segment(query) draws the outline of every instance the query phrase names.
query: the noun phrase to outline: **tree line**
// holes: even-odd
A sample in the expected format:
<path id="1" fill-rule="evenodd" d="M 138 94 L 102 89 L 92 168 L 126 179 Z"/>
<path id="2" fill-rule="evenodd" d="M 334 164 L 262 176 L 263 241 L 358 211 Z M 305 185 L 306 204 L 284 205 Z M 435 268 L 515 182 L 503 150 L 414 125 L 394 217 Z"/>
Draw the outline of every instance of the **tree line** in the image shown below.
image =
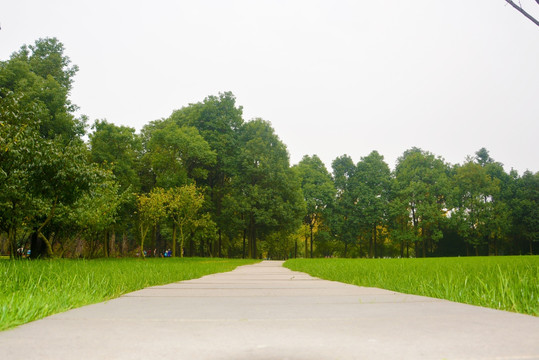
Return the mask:
<path id="1" fill-rule="evenodd" d="M 418 148 L 407 149 L 392 172 L 382 156 L 375 151 L 355 163 L 347 154 L 334 159 L 331 174 L 316 155 L 304 157 L 297 165 L 291 166 L 287 149 L 268 121 L 261 119 L 244 121 L 241 108 L 231 92 L 221 93 L 175 111 L 169 117 L 149 122 L 140 131 L 103 120 L 95 120 L 88 133 L 88 118 L 75 115 L 77 108 L 69 98 L 77 68 L 64 53 L 64 46 L 56 38 L 45 38 L 23 47 L 0 64 L 0 250 L 14 258 L 28 255 L 33 258 L 57 257 L 160 256 L 168 249 L 173 256 L 196 256 L 272 258 L 336 256 L 363 257 L 405 257 L 536 253 L 539 227 L 539 173 L 507 173 L 483 148 L 461 165 L 450 165 L 441 158 Z"/>

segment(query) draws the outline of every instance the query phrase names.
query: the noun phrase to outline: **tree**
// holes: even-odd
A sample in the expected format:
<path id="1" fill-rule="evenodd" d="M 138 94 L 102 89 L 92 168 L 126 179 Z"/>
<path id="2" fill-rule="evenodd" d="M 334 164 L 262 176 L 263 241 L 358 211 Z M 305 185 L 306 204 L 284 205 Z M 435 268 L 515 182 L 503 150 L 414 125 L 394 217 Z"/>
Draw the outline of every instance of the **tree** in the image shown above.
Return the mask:
<path id="1" fill-rule="evenodd" d="M 161 219 L 166 218 L 166 205 L 167 199 L 165 190 L 156 186 L 149 194 L 141 194 L 137 196 L 137 211 L 139 222 L 140 238 L 141 244 L 140 248 L 141 254 L 140 252 L 141 257 L 145 258 L 144 249 L 144 242 L 149 229 L 157 225 Z"/>
<path id="2" fill-rule="evenodd" d="M 241 106 L 237 106 L 235 97 L 230 91 L 213 96 L 209 96 L 202 102 L 196 103 L 175 111 L 169 118 L 182 127 L 189 126 L 195 127 L 203 138 L 207 141 L 211 149 L 216 152 L 216 163 L 210 167 L 207 178 L 199 181 L 199 185 L 207 185 L 208 198 L 212 217 L 218 226 L 218 238 L 217 255 L 221 257 L 222 239 L 222 231 L 230 234 L 234 232 L 235 227 L 226 213 L 224 205 L 225 198 L 233 196 L 231 181 L 240 147 L 238 142 L 239 130 L 243 123 Z"/>
<path id="3" fill-rule="evenodd" d="M 256 119 L 244 124 L 240 132 L 240 140 L 241 152 L 237 159 L 237 174 L 233 177 L 236 198 L 244 197 L 242 212 L 248 240 L 248 251 L 249 257 L 258 258 L 257 239 L 264 239 L 274 232 L 293 233 L 300 224 L 301 215 L 304 210 L 301 189 L 299 180 L 289 166 L 288 154 L 285 146 L 275 134 L 269 122 L 260 119 Z"/>
<path id="4" fill-rule="evenodd" d="M 130 193 L 122 192 L 119 183 L 115 181 L 113 174 L 107 171 L 103 171 L 101 175 L 103 180 L 92 184 L 87 192 L 76 201 L 73 207 L 67 209 L 68 214 L 67 221 L 74 221 L 87 239 L 93 242 L 93 238 L 97 238 L 102 234 L 103 244 L 103 255 L 108 258 L 109 252 L 108 229 L 112 227 L 119 219 L 122 204 L 129 200 Z M 92 252 L 96 250 L 92 248 L 91 256 L 95 256 Z"/>
<path id="5" fill-rule="evenodd" d="M 322 220 L 324 212 L 334 199 L 336 191 L 331 177 L 323 163 L 317 155 L 310 156 L 306 155 L 302 158 L 299 164 L 294 167 L 298 174 L 301 184 L 306 210 L 303 222 L 309 227 L 310 233 L 310 256 L 313 257 L 313 230 Z"/>
<path id="6" fill-rule="evenodd" d="M 204 203 L 204 195 L 197 189 L 194 184 L 171 188 L 166 191 L 166 201 L 167 211 L 173 222 L 173 246 L 172 250 L 173 256 L 176 256 L 176 243 L 177 239 L 176 234 L 178 228 L 180 232 L 180 256 L 183 257 L 185 240 L 185 234 L 193 233 L 200 228 L 212 227 L 212 223 L 207 214 L 202 214 L 201 210 Z"/>
<path id="7" fill-rule="evenodd" d="M 498 194 L 499 190 L 498 182 L 493 180 L 482 166 L 469 160 L 467 163 L 457 168 L 455 176 L 455 183 L 454 187 L 457 192 L 457 197 L 458 205 L 452 217 L 459 223 L 458 227 L 459 231 L 464 238 L 467 244 L 473 246 L 477 256 L 479 247 L 486 244 L 490 236 L 489 219 L 493 213 L 493 205 L 492 201 L 493 197 Z"/>
<path id="8" fill-rule="evenodd" d="M 64 54 L 64 46 L 57 38 L 41 38 L 36 41 L 34 45 L 23 45 L 20 50 L 12 55 L 12 59 L 16 59 L 28 63 L 32 72 L 43 78 L 50 76 L 64 88 L 70 91 L 72 87 L 73 78 L 79 69 L 77 65 L 70 66 L 71 62 L 70 58 Z"/>
<path id="9" fill-rule="evenodd" d="M 36 129 L 43 113 L 39 103 L 24 104 L 21 100 L 22 94 L 16 94 L 11 91 L 4 90 L 4 94 L 0 99 L 0 210 L 0 229 L 7 232 L 11 258 L 15 257 L 17 248 L 16 239 L 17 231 L 38 212 L 39 205 L 28 189 L 33 181 L 34 175 L 31 171 L 33 167 L 34 156 L 39 146 L 41 139 Z"/>
<path id="10" fill-rule="evenodd" d="M 1 165 L 8 171 L 4 174 L 16 183 L 6 184 L 13 187 L 6 193 L 13 212 L 9 216 L 11 225 L 18 227 L 22 222 L 13 220 L 24 214 L 24 224 L 35 227 L 32 239 L 32 256 L 52 256 L 52 247 L 47 233 L 51 234 L 55 213 L 59 206 L 72 206 L 99 176 L 97 167 L 89 165 L 87 151 L 80 138 L 84 132 L 85 118 L 76 119 L 73 114 L 76 106 L 71 103 L 68 97 L 77 66 L 70 66 L 70 59 L 64 55 L 63 45 L 55 38 L 38 39 L 33 46 L 24 46 L 7 61 L 0 63 L 0 91 L 5 135 L 13 140 L 1 141 L 6 145 L 5 157 L 7 161 Z"/>
<path id="11" fill-rule="evenodd" d="M 402 185 L 399 183 L 394 176 L 391 180 L 391 187 L 389 201 L 389 225 L 390 235 L 393 242 L 400 244 L 400 257 L 410 257 L 410 246 L 417 242 L 418 240 L 413 221 L 410 221 L 410 210 L 408 200 L 408 198 L 398 193 Z"/>
<path id="12" fill-rule="evenodd" d="M 77 108 L 68 98 L 74 76 L 79 68 L 75 65 L 69 66 L 71 61 L 64 53 L 63 45 L 55 38 L 38 39 L 34 45 L 22 46 L 19 52 L 15 52 L 8 61 L 0 63 L 0 88 L 3 88 L 0 95 L 7 90 L 24 94 L 20 101 L 25 105 L 36 103 L 42 104 L 46 115 L 42 117 L 39 126 L 39 131 L 42 137 L 52 139 L 61 135 L 65 143 L 79 138 L 85 131 L 86 117 L 77 118 L 72 114 Z"/>
<path id="13" fill-rule="evenodd" d="M 493 251 L 497 256 L 500 250 L 504 253 L 509 250 L 510 233 L 512 229 L 513 217 L 513 212 L 510 205 L 515 197 L 516 178 L 519 176 L 515 173 L 512 175 L 506 173 L 501 163 L 497 162 L 493 160 L 483 166 L 485 170 L 492 180 L 498 184 L 500 190 L 493 194 L 491 199 L 492 205 L 492 212 L 488 219 L 488 228 L 490 229 L 489 246 L 489 253 Z"/>
<path id="14" fill-rule="evenodd" d="M 336 198 L 329 212 L 329 222 L 332 235 L 338 240 L 344 244 L 344 257 L 346 257 L 349 246 L 355 244 L 358 238 L 360 230 L 359 226 L 360 218 L 359 210 L 356 205 L 357 195 L 356 183 L 353 180 L 357 169 L 352 159 L 348 155 L 344 155 L 335 159 L 332 163 L 333 175 L 335 186 L 337 193 Z"/>
<path id="15" fill-rule="evenodd" d="M 483 147 L 475 153 L 475 160 L 479 165 L 483 167 L 487 165 L 495 163 L 494 162 L 494 161 L 490 156 L 489 151 L 485 148 Z"/>
<path id="16" fill-rule="evenodd" d="M 136 200 L 135 195 L 141 191 L 141 178 L 138 173 L 142 170 L 141 162 L 142 152 L 142 141 L 140 135 L 136 134 L 134 128 L 123 126 L 117 126 L 105 120 L 96 120 L 92 126 L 93 132 L 89 134 L 89 141 L 91 157 L 92 161 L 111 170 L 119 186 L 119 191 L 123 200 L 117 210 L 119 219 L 115 222 L 115 226 L 111 226 L 110 236 L 113 240 L 116 236 L 116 231 L 119 230 L 123 233 L 122 239 L 127 239 L 127 234 L 130 228 L 136 228 L 136 226 L 132 226 L 135 220 L 133 215 L 136 211 Z M 109 231 L 105 231 L 104 237 L 108 236 Z"/>
<path id="17" fill-rule="evenodd" d="M 78 141 L 65 143 L 62 138 L 49 139 L 42 137 L 38 130 L 45 108 L 39 101 L 29 102 L 20 101 L 25 98 L 24 94 L 5 91 L 0 104 L 2 111 L 1 119 L 2 125 L 0 130 L 2 151 L 1 158 L 3 191 L 0 201 L 3 205 L 2 218 L 3 227 L 7 228 L 13 251 L 16 231 L 23 223 L 34 226 L 35 232 L 32 243 L 32 256 L 53 256 L 52 246 L 45 231 L 53 219 L 58 206 L 71 206 L 99 177 L 98 168 L 88 163 L 88 154 L 84 145 Z"/>
<path id="18" fill-rule="evenodd" d="M 539 242 L 539 172 L 534 174 L 527 170 L 518 181 L 516 195 L 514 203 L 515 221 L 516 230 L 520 237 L 527 241 L 529 254 L 534 254 L 533 248 L 535 243 Z"/>
<path id="19" fill-rule="evenodd" d="M 35 197 L 40 204 L 39 214 L 35 217 L 34 222 L 37 237 L 32 244 L 32 257 L 41 255 L 49 257 L 53 256 L 51 243 L 45 231 L 53 219 L 58 206 L 71 206 L 91 188 L 92 184 L 101 181 L 100 170 L 95 164 L 91 164 L 88 160 L 89 155 L 86 147 L 81 142 L 75 142 L 63 145 L 59 139 L 44 141 L 34 155 L 30 170 L 33 175 L 28 191 Z"/>
<path id="20" fill-rule="evenodd" d="M 104 120 L 96 120 L 92 127 L 93 133 L 89 134 L 91 155 L 92 161 L 99 164 L 110 166 L 115 177 L 119 183 L 122 190 L 126 191 L 129 187 L 132 192 L 140 192 L 140 182 L 137 171 L 140 166 L 139 159 L 141 155 L 142 147 L 141 139 L 135 132 L 134 128 L 122 126 L 117 126 Z"/>
<path id="21" fill-rule="evenodd" d="M 429 250 L 432 254 L 435 244 L 443 237 L 442 224 L 447 218 L 447 199 L 449 191 L 448 167 L 441 158 L 437 158 L 432 154 L 417 148 L 408 149 L 398 160 L 395 171 L 394 196 L 394 203 L 402 207 L 398 213 L 405 213 L 411 226 L 411 232 L 410 237 L 415 244 L 415 255 L 419 256 L 419 245 L 421 245 L 421 253 L 424 258 Z"/>
<path id="22" fill-rule="evenodd" d="M 369 249 L 369 256 L 374 258 L 378 255 L 377 250 L 377 239 L 380 228 L 385 225 L 389 211 L 390 171 L 389 167 L 384 161 L 384 157 L 374 150 L 367 157 L 363 157 L 357 165 L 357 169 L 353 177 L 354 185 L 357 192 L 355 196 L 355 206 L 360 210 L 359 222 L 364 233 L 370 234 Z"/>
<path id="23" fill-rule="evenodd" d="M 146 126 L 145 128 L 149 136 L 147 144 L 147 151 L 145 155 L 148 159 L 156 179 L 156 185 L 162 187 L 167 188 L 184 185 L 193 181 L 197 181 L 206 179 L 210 168 L 215 164 L 216 158 L 216 153 L 211 149 L 209 145 L 194 127 L 181 127 L 169 119 L 164 121 L 154 122 L 150 127 Z"/>

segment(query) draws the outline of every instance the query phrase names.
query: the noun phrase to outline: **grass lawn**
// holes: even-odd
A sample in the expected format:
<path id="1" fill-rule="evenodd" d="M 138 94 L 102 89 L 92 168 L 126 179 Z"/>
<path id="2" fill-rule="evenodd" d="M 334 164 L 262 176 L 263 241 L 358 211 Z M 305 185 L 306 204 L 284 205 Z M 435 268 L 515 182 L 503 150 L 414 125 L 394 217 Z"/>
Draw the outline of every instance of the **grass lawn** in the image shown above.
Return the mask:
<path id="1" fill-rule="evenodd" d="M 286 262 L 284 266 L 293 270 L 304 272 L 320 278 L 369 287 L 377 287 L 404 293 L 421 295 L 481 306 L 539 316 L 539 256 L 501 256 L 495 257 L 432 258 L 420 259 L 293 259 Z"/>
<path id="2" fill-rule="evenodd" d="M 115 298 L 123 294 L 147 287 L 201 277 L 207 274 L 230 271 L 240 265 L 253 264 L 256 260 L 209 259 L 205 258 L 180 258 L 150 259 L 145 260 L 137 259 L 57 260 L 22 260 L 18 261 L 0 260 L 0 331 L 50 315 L 74 308 Z"/>

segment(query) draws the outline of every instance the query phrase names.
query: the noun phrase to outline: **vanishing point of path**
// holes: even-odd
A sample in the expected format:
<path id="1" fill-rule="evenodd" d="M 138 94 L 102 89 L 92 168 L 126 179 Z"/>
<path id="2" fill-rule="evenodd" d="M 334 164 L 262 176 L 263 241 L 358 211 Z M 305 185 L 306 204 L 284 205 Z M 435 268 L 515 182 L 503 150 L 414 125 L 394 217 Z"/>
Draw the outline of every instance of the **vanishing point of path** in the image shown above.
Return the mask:
<path id="1" fill-rule="evenodd" d="M 539 359 L 539 318 L 373 288 L 360 287 L 317 279 L 282 267 L 282 262 L 266 261 L 255 265 L 243 266 L 231 272 L 211 275 L 198 279 L 153 287 L 127 294 L 117 299 L 65 312 L 0 333 L 0 359 L 294 359 L 494 359 L 498 360 Z"/>

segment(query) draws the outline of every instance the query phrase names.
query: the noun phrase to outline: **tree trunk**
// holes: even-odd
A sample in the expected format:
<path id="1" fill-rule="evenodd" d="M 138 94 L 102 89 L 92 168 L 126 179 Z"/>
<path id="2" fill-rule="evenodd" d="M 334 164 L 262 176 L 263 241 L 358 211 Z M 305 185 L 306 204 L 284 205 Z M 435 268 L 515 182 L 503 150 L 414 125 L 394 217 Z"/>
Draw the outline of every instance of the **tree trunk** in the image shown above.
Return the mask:
<path id="1" fill-rule="evenodd" d="M 183 258 L 184 239 L 183 229 L 182 225 L 181 227 L 180 225 L 180 245 L 179 249 L 180 253 L 180 257 Z"/>
<path id="2" fill-rule="evenodd" d="M 313 258 L 313 226 L 315 225 L 310 225 L 310 257 Z"/>
<path id="3" fill-rule="evenodd" d="M 176 251 L 177 233 L 177 226 L 176 222 L 173 222 L 173 230 L 172 247 L 172 256 L 175 257 L 176 257 Z"/>
<path id="4" fill-rule="evenodd" d="M 109 255 L 110 256 L 116 256 L 117 253 L 115 245 L 116 238 L 115 233 L 115 228 L 113 225 L 111 231 L 111 236 L 109 244 L 109 250 L 110 248 Z"/>
<path id="5" fill-rule="evenodd" d="M 145 259 L 144 250 L 144 241 L 148 231 L 149 227 L 146 227 L 146 229 L 142 223 L 140 225 L 141 244 L 140 252 L 140 256 L 144 259 Z"/>
<path id="6" fill-rule="evenodd" d="M 31 239 L 31 248 L 30 258 L 32 259 L 36 259 L 41 257 L 45 255 L 45 253 L 42 240 L 38 235 L 37 228 L 34 228 L 34 231 L 32 232 Z"/>
<path id="7" fill-rule="evenodd" d="M 53 253 L 51 244 L 49 241 L 41 231 L 38 231 L 38 236 L 43 240 L 45 247 L 45 249 L 46 257 L 51 258 L 53 257 Z"/>
<path id="8" fill-rule="evenodd" d="M 309 240 L 309 235 L 306 231 L 305 233 L 304 244 L 305 249 L 304 258 L 308 258 L 309 254 L 308 248 L 309 244 L 308 238 Z"/>
<path id="9" fill-rule="evenodd" d="M 221 248 L 222 244 L 222 240 L 221 229 L 219 229 L 218 232 L 218 257 L 221 258 L 222 256 Z"/>
<path id="10" fill-rule="evenodd" d="M 253 225 L 252 233 L 252 237 L 253 251 L 253 259 L 257 259 L 258 257 L 257 251 L 256 234 L 256 229 Z"/>
<path id="11" fill-rule="evenodd" d="M 42 232 L 42 230 L 52 219 L 54 215 L 56 206 L 57 204 L 58 196 L 56 196 L 52 207 L 46 219 L 40 226 L 37 230 L 38 237 L 41 237 L 44 243 L 45 247 L 45 251 L 46 257 L 53 257 L 53 253 L 51 244 L 49 241 Z"/>
<path id="12" fill-rule="evenodd" d="M 297 258 L 297 254 L 298 244 L 297 238 L 296 236 L 295 241 L 294 254 L 294 258 Z"/>
<path id="13" fill-rule="evenodd" d="M 190 238 L 189 241 L 189 255 L 190 257 L 194 257 L 196 253 L 196 244 L 193 238 Z"/>
<path id="14" fill-rule="evenodd" d="M 157 256 L 157 250 L 162 248 L 163 238 L 161 231 L 161 224 L 158 223 L 156 227 L 157 227 L 156 232 L 156 237 L 154 245 L 153 255 L 156 256 Z"/>
<path id="15" fill-rule="evenodd" d="M 151 258 L 152 251 L 152 247 L 153 248 L 157 245 L 158 237 L 158 224 L 154 224 L 151 238 L 151 242 L 149 247 L 149 251 L 147 252 Z"/>
<path id="16" fill-rule="evenodd" d="M 369 246 L 368 249 L 368 258 L 373 258 L 373 249 L 372 238 L 372 234 L 368 239 Z"/>
<path id="17" fill-rule="evenodd" d="M 16 240 L 16 235 L 15 230 L 13 226 L 10 226 L 8 232 L 8 242 L 10 254 L 10 259 L 14 259 L 18 257 Z"/>
<path id="18" fill-rule="evenodd" d="M 129 250 L 128 247 L 128 240 L 127 235 L 125 231 L 125 229 L 122 234 L 122 240 L 121 255 L 124 256 L 125 256 L 126 252 L 127 254 Z"/>
<path id="19" fill-rule="evenodd" d="M 373 254 L 373 258 L 376 258 L 377 254 L 377 231 L 376 224 L 374 224 L 373 229 L 373 250 L 374 250 Z"/>
<path id="20" fill-rule="evenodd" d="M 256 232 L 254 220 L 252 213 L 250 216 L 250 221 L 248 229 L 248 239 L 249 245 L 248 243 L 249 253 L 249 258 L 256 259 L 257 257 L 256 236 Z"/>
<path id="21" fill-rule="evenodd" d="M 109 257 L 108 248 L 108 231 L 104 231 L 103 244 L 103 253 L 105 258 Z"/>
<path id="22" fill-rule="evenodd" d="M 250 221 L 247 232 L 248 232 L 247 237 L 248 245 L 247 243 L 248 253 L 247 255 L 249 259 L 253 257 L 253 253 L 252 248 L 253 248 L 252 241 L 252 220 L 250 220 Z"/>
<path id="23" fill-rule="evenodd" d="M 245 228 L 243 231 L 243 242 L 242 255 L 242 259 L 245 259 L 246 253 L 246 232 L 247 232 Z"/>
<path id="24" fill-rule="evenodd" d="M 205 253 L 204 246 L 204 241 L 201 239 L 198 245 L 198 247 L 199 247 L 197 256 L 204 257 Z M 191 237 L 189 238 L 193 239 L 193 235 L 191 232 Z"/>

